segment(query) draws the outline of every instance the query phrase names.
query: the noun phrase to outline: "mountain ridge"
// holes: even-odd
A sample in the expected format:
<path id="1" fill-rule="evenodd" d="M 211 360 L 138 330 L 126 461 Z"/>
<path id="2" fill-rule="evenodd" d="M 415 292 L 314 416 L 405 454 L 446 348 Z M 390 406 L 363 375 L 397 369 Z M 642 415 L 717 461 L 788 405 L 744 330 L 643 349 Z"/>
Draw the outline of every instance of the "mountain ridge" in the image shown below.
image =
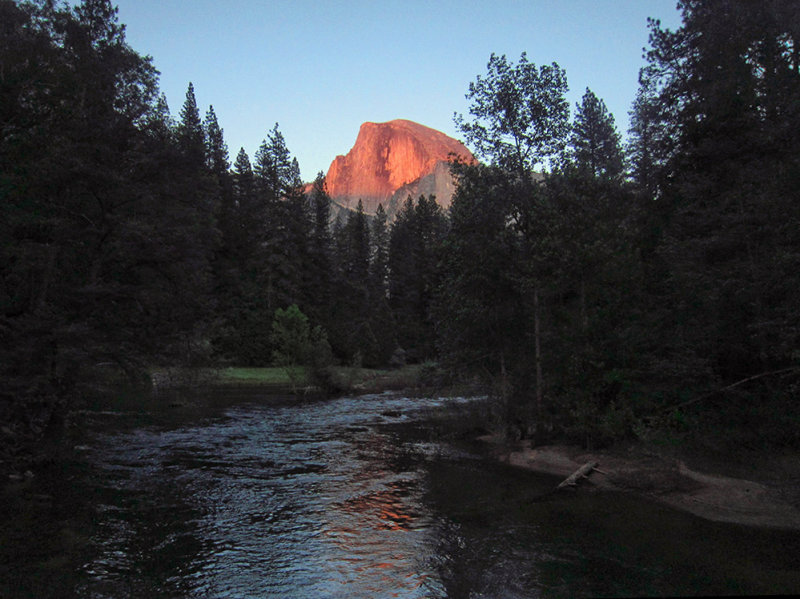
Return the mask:
<path id="1" fill-rule="evenodd" d="M 380 203 L 388 210 L 390 204 L 399 207 L 408 195 L 435 194 L 440 204 L 448 207 L 455 187 L 447 163 L 457 158 L 469 162 L 475 161 L 471 152 L 460 142 L 437 130 L 406 119 L 397 119 L 383 123 L 365 122 L 360 127 L 356 142 L 347 154 L 338 156 L 332 161 L 326 177 L 328 193 L 337 204 L 349 209 L 355 209 L 360 199 L 366 213 L 373 214 Z M 399 193 L 402 197 L 395 197 Z"/>

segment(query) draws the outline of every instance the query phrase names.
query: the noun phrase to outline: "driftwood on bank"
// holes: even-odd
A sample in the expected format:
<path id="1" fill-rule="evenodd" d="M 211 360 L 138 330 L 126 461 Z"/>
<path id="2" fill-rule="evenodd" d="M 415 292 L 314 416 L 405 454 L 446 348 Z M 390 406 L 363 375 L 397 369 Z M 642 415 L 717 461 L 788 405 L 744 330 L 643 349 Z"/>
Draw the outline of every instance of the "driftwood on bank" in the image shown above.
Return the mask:
<path id="1" fill-rule="evenodd" d="M 579 468 L 556 487 L 557 490 L 567 487 L 574 487 L 580 479 L 588 477 L 589 473 L 596 469 L 600 462 L 587 462 Z"/>

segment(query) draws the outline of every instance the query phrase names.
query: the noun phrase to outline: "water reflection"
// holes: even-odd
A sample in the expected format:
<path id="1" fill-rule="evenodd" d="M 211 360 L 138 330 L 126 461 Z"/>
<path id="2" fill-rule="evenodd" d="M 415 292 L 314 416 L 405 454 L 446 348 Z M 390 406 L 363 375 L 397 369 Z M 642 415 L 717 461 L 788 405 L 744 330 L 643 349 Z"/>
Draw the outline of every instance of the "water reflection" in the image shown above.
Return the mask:
<path id="1" fill-rule="evenodd" d="M 388 481 L 383 489 L 369 491 L 353 496 L 332 505 L 323 529 L 329 545 L 327 556 L 331 573 L 329 591 L 334 593 L 337 588 L 345 596 L 348 589 L 358 589 L 373 596 L 393 596 L 414 597 L 429 576 L 417 559 L 418 549 L 426 544 L 428 521 L 411 507 L 419 498 L 416 479 Z"/>
<path id="2" fill-rule="evenodd" d="M 553 487 L 553 480 L 506 469 L 477 455 L 432 443 L 414 429 L 441 400 L 410 400 L 390 394 L 297 405 L 238 400 L 226 408 L 184 413 L 182 422 L 173 410 L 165 419 L 155 412 L 132 427 L 112 418 L 97 425 L 86 456 L 91 465 L 84 487 L 95 507 L 91 555 L 83 566 L 78 597 L 404 597 L 506 597 L 681 594 L 746 592 L 762 589 L 732 572 L 737 567 L 710 525 L 630 498 L 582 495 L 550 501 L 532 501 Z M 789 585 L 800 580 L 789 555 L 800 554 L 800 541 L 786 536 L 748 535 L 725 527 L 731 545 L 769 547 L 778 540 L 791 550 L 763 552 L 774 569 L 784 569 Z M 700 530 L 686 548 L 686 530 Z"/>
<path id="3" fill-rule="evenodd" d="M 409 402 L 400 398 L 374 397 L 306 405 L 277 407 L 253 405 L 237 407 L 193 426 L 164 429 L 154 426 L 129 432 L 97 432 L 89 458 L 94 462 L 98 497 L 96 555 L 84 567 L 86 582 L 80 593 L 96 597 L 133 595 L 150 591 L 187 596 L 227 595 L 280 596 L 424 596 L 421 588 L 430 574 L 419 560 L 431 520 L 422 512 L 424 458 L 411 460 L 391 433 L 378 430 L 387 419 L 380 411 L 404 409 L 408 417 Z"/>

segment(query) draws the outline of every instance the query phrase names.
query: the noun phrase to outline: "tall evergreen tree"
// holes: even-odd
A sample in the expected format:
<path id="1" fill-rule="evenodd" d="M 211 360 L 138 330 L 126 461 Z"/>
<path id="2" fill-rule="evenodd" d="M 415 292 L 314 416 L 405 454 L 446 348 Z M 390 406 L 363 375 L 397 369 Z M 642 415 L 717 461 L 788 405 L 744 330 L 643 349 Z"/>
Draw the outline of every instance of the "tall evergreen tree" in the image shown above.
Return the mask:
<path id="1" fill-rule="evenodd" d="M 276 201 L 286 197 L 301 185 L 297 163 L 292 157 L 277 123 L 262 143 L 256 155 L 254 172 L 257 178 L 259 189 L 270 201 Z"/>
<path id="2" fill-rule="evenodd" d="M 798 303 L 800 257 L 797 233 L 800 228 L 800 212 L 793 198 L 800 174 L 797 129 L 800 123 L 800 78 L 796 3 L 771 2 L 747 3 L 728 0 L 683 0 L 679 4 L 684 24 L 675 31 L 665 30 L 656 22 L 652 22 L 648 72 L 655 86 L 654 96 L 660 120 L 670 124 L 667 158 L 659 174 L 669 215 L 658 255 L 666 265 L 662 302 L 670 307 L 668 347 L 654 348 L 656 371 L 670 384 L 697 392 L 797 363 L 790 347 L 796 347 L 800 325 L 795 307 Z M 787 391 L 767 376 L 748 391 L 775 398 Z"/>
<path id="3" fill-rule="evenodd" d="M 233 254 L 236 243 L 235 206 L 233 183 L 231 176 L 228 149 L 224 140 L 223 131 L 219 124 L 212 105 L 207 112 L 203 125 L 205 144 L 206 167 L 211 177 L 211 184 L 214 196 L 214 204 L 217 209 L 215 216 L 221 233 L 220 248 L 220 253 L 229 259 Z"/>
<path id="4" fill-rule="evenodd" d="M 658 107 L 654 82 L 646 69 L 641 69 L 639 79 L 639 88 L 630 115 L 629 141 L 626 148 L 631 178 L 638 191 L 644 198 L 652 200 L 658 197 L 658 176 L 664 164 L 664 152 L 666 147 L 665 128 L 660 120 L 663 115 Z"/>
<path id="5" fill-rule="evenodd" d="M 332 307 L 330 341 L 334 351 L 346 361 L 359 360 L 374 364 L 373 360 L 376 352 L 376 338 L 370 326 L 369 268 L 370 260 L 370 244 L 369 225 L 363 209 L 363 203 L 359 200 L 356 211 L 349 212 L 346 223 L 342 225 L 339 216 L 334 227 L 334 244 L 336 249 L 337 277 L 335 288 L 336 301 Z"/>
<path id="6" fill-rule="evenodd" d="M 179 155 L 171 137 L 165 103 L 157 101 L 157 73 L 149 59 L 141 57 L 128 46 L 112 4 L 104 0 L 86 0 L 73 7 L 51 3 L 0 3 L 0 44 L 2 48 L 0 164 L 0 223 L 0 318 L 3 421 L 41 431 L 78 382 L 95 364 L 113 362 L 132 374 L 146 361 L 177 360 L 198 349 L 206 314 L 209 239 L 213 239 L 213 224 L 203 206 L 187 202 L 183 192 L 188 181 L 184 171 L 173 166 Z"/>
<path id="7" fill-rule="evenodd" d="M 213 106 L 210 106 L 206 114 L 203 125 L 205 148 L 206 163 L 209 170 L 221 181 L 226 177 L 230 168 L 228 148 L 224 141 L 223 131 L 218 122 Z"/>
<path id="8" fill-rule="evenodd" d="M 389 232 L 387 225 L 387 216 L 382 204 L 379 204 L 372 222 L 370 232 L 371 245 L 370 270 L 369 274 L 370 284 L 370 296 L 375 303 L 387 298 Z"/>
<path id="9" fill-rule="evenodd" d="M 180 119 L 177 126 L 176 133 L 179 146 L 187 167 L 200 172 L 206 163 L 205 156 L 206 152 L 204 134 L 200 115 L 195 96 L 193 84 L 190 82 L 187 89 L 185 100 L 180 112 Z"/>
<path id="10" fill-rule="evenodd" d="M 435 353 L 435 334 L 431 313 L 433 299 L 438 283 L 438 270 L 439 246 L 446 232 L 446 221 L 440 207 L 433 197 L 421 196 L 416 203 L 409 197 L 393 223 L 389 243 L 389 299 L 397 322 L 398 340 L 402 348 L 419 359 L 432 357 Z"/>
<path id="11" fill-rule="evenodd" d="M 582 100 L 578 105 L 572 129 L 571 146 L 571 157 L 580 170 L 585 170 L 592 177 L 614 180 L 619 179 L 623 174 L 624 169 L 623 156 L 619 135 L 615 128 L 613 115 L 609 114 L 603 101 L 587 88 Z"/>
<path id="12" fill-rule="evenodd" d="M 369 227 L 366 215 L 363 208 L 363 202 L 359 200 L 356 211 L 349 214 L 345 228 L 346 253 L 343 257 L 343 275 L 354 287 L 359 289 L 359 293 L 365 294 L 368 287 L 368 277 L 370 257 L 370 248 Z"/>
<path id="13" fill-rule="evenodd" d="M 386 365 L 396 347 L 395 323 L 388 296 L 388 268 L 389 230 L 387 226 L 387 216 L 382 204 L 379 204 L 370 227 L 371 254 L 369 268 L 369 287 L 368 292 L 370 307 L 370 328 L 375 339 L 375 351 L 374 362 L 378 365 Z M 432 334 L 429 341 L 433 341 Z"/>
<path id="14" fill-rule="evenodd" d="M 290 305 L 289 296 L 296 297 L 292 290 L 287 294 L 283 291 L 288 283 L 292 289 L 296 288 L 291 279 L 285 279 L 281 276 L 289 273 L 290 268 L 287 262 L 287 216 L 281 200 L 286 189 L 286 174 L 290 167 L 290 156 L 283 137 L 276 125 L 257 151 L 254 165 L 255 189 L 259 205 L 263 207 L 264 236 L 261 249 L 261 258 L 263 266 L 261 282 L 266 300 L 267 312 L 271 314 L 278 308 Z"/>
<path id="15" fill-rule="evenodd" d="M 252 247 L 256 246 L 258 236 L 255 231 L 258 225 L 258 208 L 255 193 L 255 180 L 251 162 L 244 148 L 240 148 L 232 169 L 232 181 L 234 201 L 234 206 L 238 216 L 239 239 Z"/>
<path id="16" fill-rule="evenodd" d="M 267 234 L 266 227 L 266 210 L 257 193 L 254 173 L 248 156 L 243 147 L 238 153 L 231 173 L 232 199 L 228 241 L 235 278 L 227 302 L 223 302 L 224 321 L 215 341 L 217 351 L 224 357 L 245 365 L 265 365 L 268 361 L 272 350 L 269 339 L 272 315 L 266 304 L 262 287 L 264 266 L 263 250 Z"/>
<path id="17" fill-rule="evenodd" d="M 331 255 L 333 250 L 330 226 L 330 207 L 331 201 L 327 191 L 324 173 L 319 172 L 314 182 L 310 195 L 310 201 L 313 214 L 313 225 L 309 247 L 309 262 L 306 266 L 309 274 L 309 313 L 312 319 L 328 328 L 328 313 L 332 298 L 333 264 Z"/>
<path id="18" fill-rule="evenodd" d="M 509 199 L 515 189 L 506 172 L 500 168 L 477 165 L 459 165 L 458 170 L 458 185 L 450 210 L 450 228 L 442 247 L 442 279 L 434 306 L 438 344 L 444 364 L 457 373 L 477 374 L 492 384 L 504 399 L 514 394 L 514 375 L 517 370 L 531 372 L 530 321 L 523 292 L 514 271 L 520 255 L 518 234 L 507 224 L 513 217 L 513 204 Z"/>

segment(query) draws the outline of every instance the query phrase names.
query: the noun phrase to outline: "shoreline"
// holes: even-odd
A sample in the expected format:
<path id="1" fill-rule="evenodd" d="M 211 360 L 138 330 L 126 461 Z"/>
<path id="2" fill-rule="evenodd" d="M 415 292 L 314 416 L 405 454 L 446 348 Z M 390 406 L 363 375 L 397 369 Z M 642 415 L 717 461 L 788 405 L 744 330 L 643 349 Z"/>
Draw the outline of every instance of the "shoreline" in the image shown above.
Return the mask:
<path id="1" fill-rule="evenodd" d="M 721 475 L 714 468 L 692 469 L 681 459 L 648 455 L 644 447 L 630 447 L 627 452 L 610 450 L 588 451 L 576 446 L 554 445 L 531 447 L 530 441 L 522 441 L 511 447 L 504 447 L 500 438 L 486 434 L 477 440 L 489 445 L 496 458 L 512 466 L 535 472 L 567 478 L 587 462 L 599 462 L 597 468 L 577 484 L 576 491 L 582 492 L 586 486 L 593 490 L 609 490 L 630 492 L 711 521 L 769 528 L 800 531 L 800 493 L 797 488 L 799 468 L 791 466 L 793 477 L 767 481 Z"/>

